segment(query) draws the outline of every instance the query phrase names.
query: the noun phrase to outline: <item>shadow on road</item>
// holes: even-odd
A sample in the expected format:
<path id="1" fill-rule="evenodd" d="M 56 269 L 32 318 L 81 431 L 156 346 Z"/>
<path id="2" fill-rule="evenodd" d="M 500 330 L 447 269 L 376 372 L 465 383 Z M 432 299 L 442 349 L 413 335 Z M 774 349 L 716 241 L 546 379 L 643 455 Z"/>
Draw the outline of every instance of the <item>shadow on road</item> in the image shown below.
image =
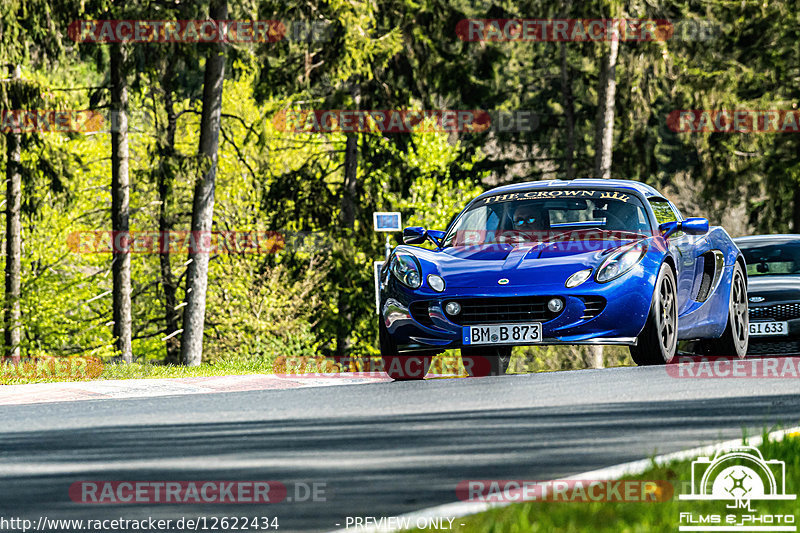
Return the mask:
<path id="1" fill-rule="evenodd" d="M 164 425 L 111 426 L 98 428 L 25 431 L 0 435 L 0 515 L 60 518 L 171 518 L 219 515 L 279 517 L 282 531 L 335 529 L 348 516 L 389 516 L 456 500 L 455 486 L 465 479 L 551 479 L 724 439 L 741 437 L 744 427 L 756 432 L 779 423 L 789 426 L 800 421 L 800 396 L 738 397 L 714 400 L 585 404 L 562 407 L 453 411 L 414 415 L 339 417 Z M 325 502 L 295 501 L 269 505 L 136 505 L 88 505 L 71 502 L 67 491 L 71 483 L 83 480 L 274 480 L 286 484 L 291 499 L 295 484 L 325 483 Z"/>

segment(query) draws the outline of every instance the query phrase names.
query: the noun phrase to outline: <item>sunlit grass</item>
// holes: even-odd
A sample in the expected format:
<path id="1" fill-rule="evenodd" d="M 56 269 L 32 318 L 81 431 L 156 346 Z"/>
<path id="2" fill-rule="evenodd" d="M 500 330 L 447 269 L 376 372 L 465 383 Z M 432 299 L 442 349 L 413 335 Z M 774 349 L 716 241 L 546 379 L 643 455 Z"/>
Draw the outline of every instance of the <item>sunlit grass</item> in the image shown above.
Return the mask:
<path id="1" fill-rule="evenodd" d="M 117 363 L 105 365 L 99 379 L 108 379 L 175 378 L 235 375 L 258 374 L 270 374 L 274 373 L 272 361 L 261 359 L 246 360 L 232 359 L 226 359 L 191 367 L 179 365 L 159 365 L 135 363 L 131 364 Z"/>
<path id="2" fill-rule="evenodd" d="M 0 385 L 7 385 L 71 381 L 173 378 L 254 374 L 273 374 L 273 365 L 271 360 L 261 359 L 234 359 L 222 360 L 191 367 L 176 365 L 164 365 L 145 363 L 103 363 L 93 358 L 51 358 L 43 360 L 24 360 L 18 364 L 7 362 L 0 364 Z"/>
<path id="3" fill-rule="evenodd" d="M 606 532 L 676 532 L 680 528 L 680 512 L 725 515 L 738 512 L 727 509 L 724 501 L 701 501 L 679 500 L 678 494 L 691 492 L 691 459 L 660 466 L 654 466 L 640 475 L 628 476 L 621 479 L 668 481 L 674 488 L 674 494 L 668 501 L 639 503 L 567 502 L 537 502 L 516 503 L 454 520 L 452 530 L 463 533 L 496 533 L 551 532 L 585 533 Z M 797 494 L 800 490 L 800 433 L 791 433 L 780 442 L 768 441 L 758 447 L 766 460 L 776 459 L 786 462 L 786 494 Z M 780 501 L 752 500 L 753 515 L 792 515 L 798 521 L 798 500 Z"/>
<path id="4" fill-rule="evenodd" d="M 148 378 L 152 379 L 251 374 L 338 372 L 340 368 L 324 357 L 284 357 L 248 358 L 235 356 L 192 367 L 143 362 L 128 363 L 104 362 L 97 358 L 87 357 L 44 358 L 36 360 L 24 360 L 18 364 L 6 362 L 0 364 L 0 385 L 73 381 L 135 379 Z M 509 373 L 521 373 L 576 369 L 582 367 L 580 347 L 550 346 L 516 348 L 510 364 Z M 434 358 L 427 379 L 462 377 L 467 375 L 458 350 L 448 350 Z M 348 370 L 354 372 L 372 372 L 381 370 L 380 357 L 353 359 Z M 628 350 L 621 352 L 619 347 L 609 347 L 606 351 L 607 364 L 611 366 L 625 365 Z"/>

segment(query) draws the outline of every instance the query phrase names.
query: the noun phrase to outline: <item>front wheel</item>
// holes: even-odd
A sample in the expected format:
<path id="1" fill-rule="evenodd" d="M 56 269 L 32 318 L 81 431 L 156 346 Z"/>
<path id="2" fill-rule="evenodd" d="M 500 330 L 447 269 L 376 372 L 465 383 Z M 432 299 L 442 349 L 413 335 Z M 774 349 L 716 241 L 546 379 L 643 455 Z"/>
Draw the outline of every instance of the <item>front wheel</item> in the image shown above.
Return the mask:
<path id="1" fill-rule="evenodd" d="M 734 356 L 742 360 L 746 355 L 749 341 L 749 320 L 746 285 L 743 271 L 738 261 L 734 267 L 731 284 L 728 319 L 724 333 L 719 339 L 707 339 L 700 342 L 701 353 L 714 356 Z"/>
<path id="2" fill-rule="evenodd" d="M 397 349 L 389 334 L 387 329 L 381 317 L 379 324 L 379 347 L 381 356 L 393 356 L 398 354 Z"/>
<path id="3" fill-rule="evenodd" d="M 675 276 L 669 265 L 665 263 L 661 265 L 656 282 L 650 309 L 646 323 L 637 340 L 637 346 L 630 346 L 630 353 L 635 363 L 640 366 L 657 365 L 668 363 L 674 358 L 677 347 L 677 298 Z"/>
<path id="4" fill-rule="evenodd" d="M 402 381 L 423 380 L 430 367 L 433 357 L 438 353 L 434 351 L 423 351 L 406 355 L 399 355 L 396 345 L 392 339 L 382 319 L 379 325 L 379 345 L 384 372 L 391 378 L 396 381 Z"/>

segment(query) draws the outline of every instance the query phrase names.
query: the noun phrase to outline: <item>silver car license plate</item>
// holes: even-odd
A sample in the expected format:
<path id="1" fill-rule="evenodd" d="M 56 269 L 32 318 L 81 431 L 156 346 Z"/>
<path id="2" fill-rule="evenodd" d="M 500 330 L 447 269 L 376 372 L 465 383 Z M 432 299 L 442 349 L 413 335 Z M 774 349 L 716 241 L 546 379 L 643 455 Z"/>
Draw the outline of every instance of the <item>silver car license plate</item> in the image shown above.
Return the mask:
<path id="1" fill-rule="evenodd" d="M 496 324 L 486 325 L 464 326 L 463 333 L 463 345 L 510 344 L 525 344 L 538 343 L 542 341 L 542 324 L 538 322 L 533 323 L 519 324 Z"/>
<path id="2" fill-rule="evenodd" d="M 749 332 L 750 336 L 754 337 L 771 336 L 788 335 L 788 323 L 784 321 L 782 322 L 749 322 Z"/>

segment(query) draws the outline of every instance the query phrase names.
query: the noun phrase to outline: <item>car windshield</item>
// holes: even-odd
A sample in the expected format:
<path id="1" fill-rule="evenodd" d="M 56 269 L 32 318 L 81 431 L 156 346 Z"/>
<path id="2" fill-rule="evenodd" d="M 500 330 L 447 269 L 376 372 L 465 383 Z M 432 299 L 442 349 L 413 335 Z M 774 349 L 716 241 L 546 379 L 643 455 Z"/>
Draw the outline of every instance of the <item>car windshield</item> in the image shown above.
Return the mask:
<path id="1" fill-rule="evenodd" d="M 737 242 L 743 254 L 747 265 L 747 276 L 777 275 L 800 274 L 800 241 L 790 241 L 772 244 L 746 243 Z"/>
<path id="2" fill-rule="evenodd" d="M 581 230 L 595 230 L 643 234 L 650 231 L 650 224 L 646 213 L 640 201 L 632 195 L 616 191 L 570 190 L 547 190 L 495 195 L 480 199 L 461 215 L 450 229 L 444 241 L 444 247 L 505 243 L 538 242 L 555 239 L 562 235 Z"/>

